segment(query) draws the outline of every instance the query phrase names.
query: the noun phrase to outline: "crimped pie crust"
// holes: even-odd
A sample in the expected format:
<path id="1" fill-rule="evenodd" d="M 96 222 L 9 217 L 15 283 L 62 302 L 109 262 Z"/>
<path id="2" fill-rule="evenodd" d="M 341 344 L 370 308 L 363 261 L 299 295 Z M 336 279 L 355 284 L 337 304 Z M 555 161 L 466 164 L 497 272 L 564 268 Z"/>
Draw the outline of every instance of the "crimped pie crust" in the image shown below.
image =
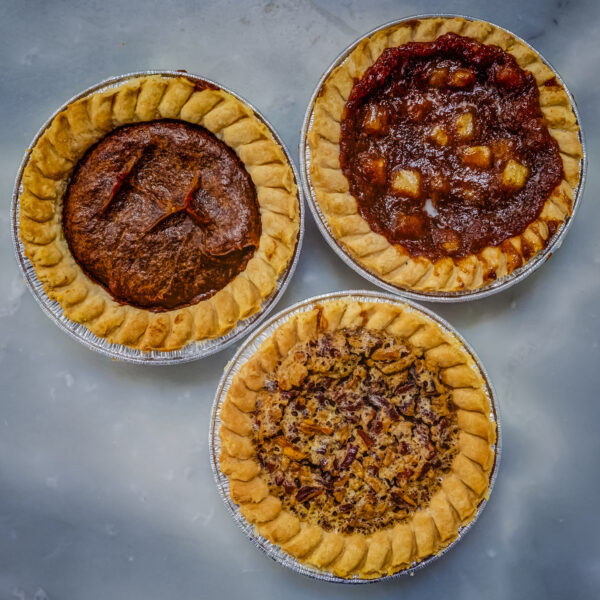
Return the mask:
<path id="1" fill-rule="evenodd" d="M 73 102 L 55 117 L 32 149 L 22 177 L 23 190 L 20 199 L 20 235 L 25 251 L 47 295 L 59 303 L 66 317 L 85 326 L 96 335 L 109 342 L 143 350 L 176 350 L 189 343 L 222 336 L 243 319 L 258 311 L 262 303 L 273 291 L 293 256 L 297 241 L 300 221 L 298 192 L 292 169 L 283 151 L 266 126 L 246 104 L 224 90 L 211 85 L 201 85 L 185 76 L 173 77 L 152 75 L 133 77 L 118 85 L 86 96 Z M 72 172 L 79 160 L 92 145 L 118 126 L 157 119 L 176 119 L 203 126 L 235 151 L 249 173 L 256 188 L 261 217 L 262 233 L 257 250 L 243 271 L 212 297 L 189 307 L 158 313 L 119 303 L 101 286 L 90 279 L 76 262 L 68 249 L 61 223 L 62 201 Z"/>
<path id="2" fill-rule="evenodd" d="M 384 281 L 400 288 L 428 292 L 453 292 L 480 288 L 511 273 L 528 262 L 545 247 L 558 227 L 572 212 L 575 191 L 579 185 L 582 148 L 578 134 L 579 128 L 567 93 L 552 71 L 536 53 L 510 33 L 487 22 L 469 20 L 459 17 L 431 17 L 407 21 L 379 31 L 360 42 L 342 63 L 328 75 L 314 104 L 313 119 L 307 137 L 311 155 L 310 176 L 316 199 L 333 234 L 352 258 Z M 482 43 L 497 45 L 516 58 L 521 68 L 532 73 L 539 88 L 541 110 L 550 133 L 558 143 L 565 176 L 546 201 L 539 217 L 528 226 L 522 234 L 509 238 L 497 246 L 487 246 L 481 252 L 457 259 L 445 257 L 433 261 L 425 257 L 412 257 L 401 245 L 391 245 L 383 235 L 374 233 L 365 219 L 359 214 L 356 199 L 350 194 L 348 183 L 340 168 L 339 155 L 340 127 L 346 104 L 354 84 L 377 59 L 386 48 L 400 46 L 409 42 L 430 42 L 449 32 L 472 38 Z"/>
<path id="3" fill-rule="evenodd" d="M 312 309 L 294 316 L 277 328 L 235 375 L 220 411 L 220 469 L 228 477 L 230 495 L 246 520 L 254 525 L 257 532 L 301 562 L 344 578 L 355 577 L 370 579 L 395 573 L 438 553 L 456 538 L 460 527 L 474 519 L 479 503 L 488 496 L 491 473 L 495 462 L 494 445 L 496 441 L 495 423 L 490 419 L 490 403 L 483 378 L 471 356 L 453 335 L 444 331 L 433 321 L 405 304 L 401 305 L 341 299 L 323 302 Z M 257 459 L 253 436 L 252 413 L 267 377 L 299 343 L 314 338 L 317 334 L 355 328 L 380 331 L 396 336 L 423 356 L 429 364 L 438 369 L 441 381 L 450 390 L 452 402 L 456 410 L 459 441 L 458 451 L 451 464 L 450 472 L 442 478 L 440 489 L 432 496 L 428 505 L 419 507 L 411 516 L 393 525 L 368 534 L 342 533 L 302 521 L 282 505 L 281 499 L 270 493 L 266 474 Z"/>

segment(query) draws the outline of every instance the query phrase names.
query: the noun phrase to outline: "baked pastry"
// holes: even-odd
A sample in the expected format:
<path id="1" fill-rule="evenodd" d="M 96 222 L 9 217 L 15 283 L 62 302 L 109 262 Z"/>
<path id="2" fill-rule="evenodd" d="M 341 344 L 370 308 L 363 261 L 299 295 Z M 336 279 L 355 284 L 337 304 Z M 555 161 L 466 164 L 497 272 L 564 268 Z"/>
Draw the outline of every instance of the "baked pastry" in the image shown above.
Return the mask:
<path id="1" fill-rule="evenodd" d="M 579 183 L 582 152 L 577 123 L 567 92 L 538 54 L 508 32 L 489 23 L 456 17 L 434 17 L 404 22 L 379 31 L 360 42 L 326 79 L 314 104 L 314 117 L 307 136 L 311 156 L 310 177 L 318 205 L 338 243 L 360 264 L 385 282 L 400 288 L 428 292 L 456 292 L 480 288 L 524 265 L 548 244 L 572 210 L 574 195 Z"/>
<path id="2" fill-rule="evenodd" d="M 23 188 L 20 200 L 20 235 L 24 248 L 47 295 L 60 304 L 66 316 L 109 342 L 144 350 L 176 350 L 189 343 L 223 335 L 243 319 L 259 310 L 293 257 L 299 232 L 299 199 L 293 171 L 282 148 L 260 118 L 238 98 L 219 88 L 182 76 L 151 75 L 133 77 L 72 102 L 55 117 L 33 147 L 22 177 Z"/>
<path id="3" fill-rule="evenodd" d="M 393 574 L 438 553 L 458 536 L 459 528 L 472 520 L 481 501 L 488 495 L 495 454 L 496 432 L 485 384 L 478 367 L 458 339 L 423 314 L 404 304 L 365 302 L 343 299 L 325 302 L 290 318 L 267 339 L 234 377 L 220 411 L 220 469 L 228 478 L 230 495 L 247 521 L 254 524 L 257 532 L 301 562 L 341 577 L 373 578 Z"/>

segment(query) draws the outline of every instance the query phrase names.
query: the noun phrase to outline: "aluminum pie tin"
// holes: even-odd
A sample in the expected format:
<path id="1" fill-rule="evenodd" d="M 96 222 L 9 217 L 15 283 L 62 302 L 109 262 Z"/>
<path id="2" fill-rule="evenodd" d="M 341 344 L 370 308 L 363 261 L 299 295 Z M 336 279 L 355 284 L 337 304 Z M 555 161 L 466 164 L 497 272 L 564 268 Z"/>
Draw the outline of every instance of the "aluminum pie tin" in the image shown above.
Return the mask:
<path id="1" fill-rule="evenodd" d="M 410 300 L 386 293 L 362 290 L 349 290 L 320 295 L 299 302 L 283 310 L 256 329 L 243 343 L 225 369 L 218 386 L 211 414 L 209 433 L 209 456 L 218 491 L 227 509 L 235 522 L 257 547 L 269 557 L 280 564 L 298 573 L 323 581 L 348 584 L 374 583 L 413 574 L 429 565 L 448 552 L 463 538 L 477 520 L 488 502 L 497 477 L 502 451 L 502 433 L 499 410 L 495 398 L 495 393 L 487 372 L 471 347 L 451 325 L 431 310 L 427 309 Z M 219 466 L 220 442 L 218 431 L 221 424 L 220 417 L 220 409 L 226 397 L 233 378 L 264 341 L 271 336 L 278 327 L 296 315 L 313 309 L 316 304 L 338 299 L 345 299 L 364 302 L 389 303 L 400 306 L 408 306 L 413 310 L 428 318 L 457 339 L 473 359 L 484 380 L 486 394 L 490 402 L 490 418 L 496 425 L 497 440 L 493 447 L 495 459 L 491 472 L 487 499 L 481 500 L 474 517 L 468 524 L 459 528 L 458 537 L 437 554 L 415 563 L 408 568 L 394 574 L 373 579 L 343 578 L 326 571 L 320 570 L 301 563 L 257 532 L 241 513 L 237 504 L 230 498 L 228 478 L 222 473 Z"/>
<path id="2" fill-rule="evenodd" d="M 580 115 L 574 98 L 556 69 L 534 48 L 524 40 L 507 29 L 491 24 L 513 36 L 537 54 L 564 88 L 571 103 L 579 130 L 579 138 L 582 148 L 582 159 L 580 163 L 580 177 L 578 186 L 575 191 L 571 215 L 566 218 L 545 248 L 543 249 L 524 265 L 506 276 L 498 279 L 478 289 L 453 292 L 419 291 L 391 284 L 358 262 L 334 235 L 318 203 L 311 181 L 310 173 L 311 155 L 307 137 L 313 121 L 314 105 L 325 81 L 334 69 L 338 67 L 363 40 L 384 29 L 409 21 L 437 17 L 454 18 L 458 17 L 471 21 L 481 20 L 470 16 L 455 14 L 421 14 L 389 22 L 374 29 L 359 38 L 340 53 L 321 77 L 310 100 L 302 126 L 299 145 L 300 169 L 306 199 L 317 225 L 328 244 L 345 263 L 370 282 L 386 290 L 415 300 L 447 303 L 468 301 L 483 298 L 505 290 L 521 281 L 544 264 L 561 245 L 574 217 L 581 200 L 585 184 L 587 169 L 587 155 Z"/>
<path id="3" fill-rule="evenodd" d="M 11 211 L 11 231 L 16 256 L 20 269 L 30 291 L 47 316 L 66 333 L 89 348 L 111 358 L 127 362 L 160 365 L 183 363 L 209 356 L 235 343 L 261 322 L 274 307 L 283 294 L 297 265 L 303 238 L 304 224 L 304 207 L 299 176 L 289 151 L 283 141 L 262 113 L 241 96 L 220 84 L 200 76 L 181 71 L 170 71 L 151 70 L 125 74 L 107 79 L 86 89 L 63 104 L 44 124 L 30 143 L 19 168 L 14 187 Z M 112 344 L 92 333 L 85 325 L 72 321 L 65 316 L 60 304 L 48 297 L 29 260 L 25 255 L 24 248 L 19 236 L 20 204 L 23 172 L 29 161 L 31 150 L 57 115 L 75 101 L 97 92 L 103 91 L 130 79 L 150 75 L 157 75 L 174 78 L 185 77 L 193 82 L 215 86 L 227 92 L 248 106 L 267 127 L 284 152 L 293 172 L 298 191 L 299 215 L 299 230 L 293 255 L 284 271 L 280 276 L 273 292 L 263 302 L 260 310 L 252 315 L 242 320 L 228 333 L 217 338 L 189 343 L 180 349 L 172 351 L 151 351 L 147 352 L 118 344 Z"/>

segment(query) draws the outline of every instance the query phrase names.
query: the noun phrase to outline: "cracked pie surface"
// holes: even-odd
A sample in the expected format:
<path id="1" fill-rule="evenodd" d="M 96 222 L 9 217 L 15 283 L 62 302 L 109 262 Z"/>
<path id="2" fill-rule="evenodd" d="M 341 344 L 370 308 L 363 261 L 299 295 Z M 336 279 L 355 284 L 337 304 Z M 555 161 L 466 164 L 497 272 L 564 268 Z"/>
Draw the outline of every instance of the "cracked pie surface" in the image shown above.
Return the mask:
<path id="1" fill-rule="evenodd" d="M 314 105 L 314 118 L 307 135 L 311 156 L 310 177 L 315 197 L 333 235 L 354 260 L 387 283 L 404 289 L 427 292 L 455 292 L 478 289 L 515 271 L 544 249 L 572 210 L 575 191 L 579 184 L 582 152 L 577 121 L 567 92 L 539 55 L 511 34 L 486 22 L 446 17 L 434 17 L 408 21 L 385 28 L 362 40 L 326 78 Z"/>
<path id="2" fill-rule="evenodd" d="M 260 310 L 294 255 L 299 231 L 299 199 L 292 168 L 285 154 L 266 125 L 244 102 L 218 87 L 181 76 L 148 75 L 134 77 L 73 101 L 51 121 L 32 149 L 22 177 L 23 190 L 20 199 L 20 239 L 46 294 L 60 304 L 65 316 L 110 342 L 142 350 L 176 350 L 189 343 L 223 336 L 241 320 Z"/>
<path id="3" fill-rule="evenodd" d="M 235 375 L 220 411 L 220 468 L 229 480 L 229 492 L 244 518 L 255 526 L 256 531 L 302 563 L 341 577 L 370 579 L 396 573 L 440 552 L 459 535 L 459 528 L 472 520 L 481 501 L 488 496 L 490 477 L 495 461 L 496 432 L 485 384 L 477 366 L 459 340 L 423 314 L 406 305 L 343 299 L 327 301 L 292 317 L 277 328 Z"/>

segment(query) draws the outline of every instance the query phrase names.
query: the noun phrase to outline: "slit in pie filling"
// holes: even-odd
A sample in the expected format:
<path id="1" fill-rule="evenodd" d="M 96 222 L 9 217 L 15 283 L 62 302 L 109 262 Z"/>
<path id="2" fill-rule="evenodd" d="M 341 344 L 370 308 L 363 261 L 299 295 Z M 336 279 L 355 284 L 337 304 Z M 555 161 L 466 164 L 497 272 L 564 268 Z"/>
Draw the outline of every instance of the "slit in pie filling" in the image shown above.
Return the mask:
<path id="1" fill-rule="evenodd" d="M 534 76 L 520 67 L 514 57 L 497 46 L 483 44 L 470 38 L 449 33 L 429 42 L 417 42 L 386 49 L 352 89 L 341 124 L 340 163 L 361 215 L 374 231 L 384 236 L 392 244 L 399 244 L 414 256 L 422 256 L 433 260 L 446 256 L 459 258 L 478 253 L 487 246 L 498 246 L 504 241 L 523 232 L 540 214 L 546 200 L 563 178 L 563 167 L 558 145 L 546 127 L 540 107 L 538 88 Z"/>
<path id="2" fill-rule="evenodd" d="M 69 102 L 55 115 L 31 147 L 23 172 L 18 208 L 19 238 L 47 298 L 58 303 L 64 317 L 110 344 L 146 352 L 174 352 L 190 344 L 219 339 L 232 330 L 251 326 L 250 316 L 267 309 L 282 280 L 288 276 L 299 239 L 301 209 L 294 172 L 285 151 L 272 130 L 248 104 L 218 86 L 182 75 L 129 75 Z M 208 351 L 220 345 L 210 343 Z"/>
<path id="3" fill-rule="evenodd" d="M 358 328 L 323 333 L 295 347 L 268 378 L 254 414 L 254 437 L 258 460 L 265 472 L 272 492 L 282 499 L 283 505 L 303 520 L 329 530 L 347 533 L 357 532 L 368 534 L 402 521 L 419 507 L 426 506 L 439 487 L 442 476 L 448 473 L 457 451 L 456 413 L 449 396 L 449 390 L 438 378 L 437 371 L 400 339 L 387 333 Z"/>
<path id="4" fill-rule="evenodd" d="M 112 131 L 89 150 L 79 162 L 67 190 L 63 206 L 64 231 L 72 254 L 85 272 L 104 287 L 117 301 L 157 312 L 189 306 L 214 295 L 244 269 L 258 247 L 261 231 L 261 223 L 255 187 L 243 164 L 232 149 L 203 127 L 180 121 L 159 120 L 122 126 Z"/>

